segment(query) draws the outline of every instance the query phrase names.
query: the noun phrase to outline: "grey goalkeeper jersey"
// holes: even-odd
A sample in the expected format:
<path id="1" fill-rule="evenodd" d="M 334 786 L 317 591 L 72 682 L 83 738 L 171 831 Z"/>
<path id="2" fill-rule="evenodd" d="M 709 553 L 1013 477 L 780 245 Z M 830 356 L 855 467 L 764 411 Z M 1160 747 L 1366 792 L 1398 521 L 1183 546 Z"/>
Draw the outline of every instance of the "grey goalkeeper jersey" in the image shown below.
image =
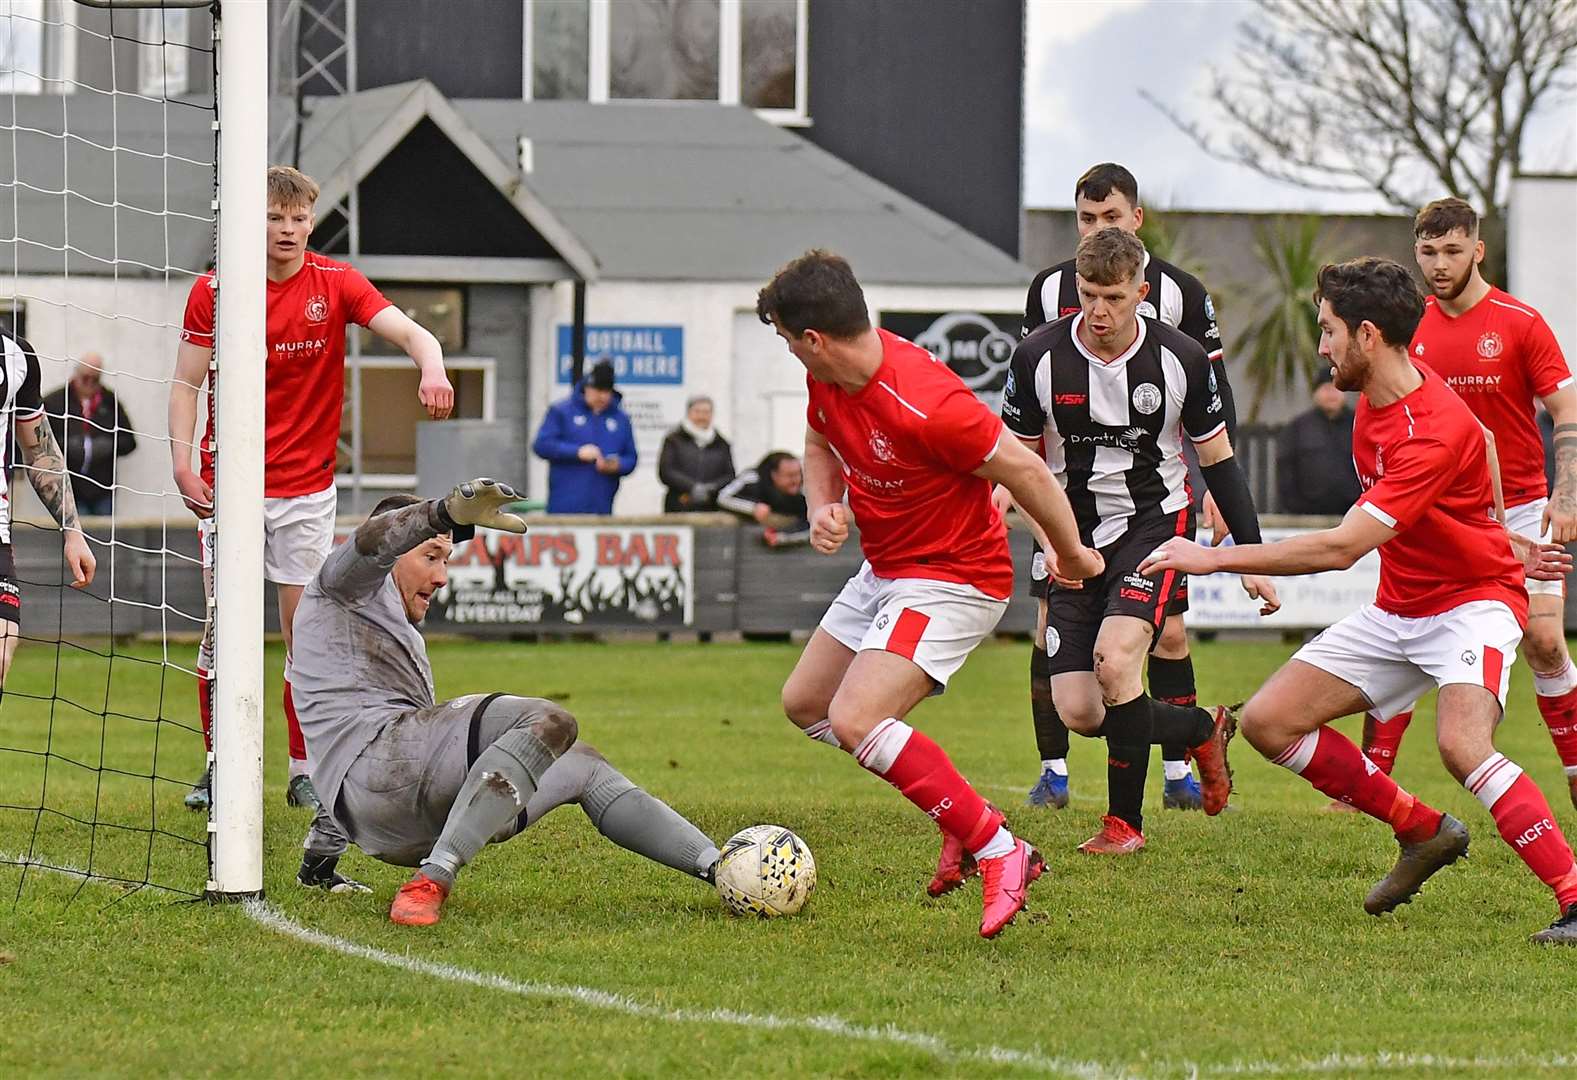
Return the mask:
<path id="1" fill-rule="evenodd" d="M 400 595 L 390 572 L 399 556 L 447 529 L 437 520 L 437 501 L 428 501 L 379 515 L 362 524 L 352 538 L 335 550 L 305 589 L 294 619 L 291 676 L 295 705 L 307 746 L 309 768 L 315 789 L 332 813 L 344 778 L 355 759 L 394 716 L 435 705 L 433 678 L 423 636 L 407 618 Z"/>

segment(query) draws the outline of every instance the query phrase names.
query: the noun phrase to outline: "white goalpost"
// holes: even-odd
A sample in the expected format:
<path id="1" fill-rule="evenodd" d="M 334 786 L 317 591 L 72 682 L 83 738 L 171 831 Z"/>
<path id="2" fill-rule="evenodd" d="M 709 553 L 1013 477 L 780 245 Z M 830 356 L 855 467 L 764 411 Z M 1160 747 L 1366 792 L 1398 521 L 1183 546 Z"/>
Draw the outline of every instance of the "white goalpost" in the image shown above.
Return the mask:
<path id="1" fill-rule="evenodd" d="M 61 877 L 115 883 L 128 894 L 146 889 L 225 902 L 262 896 L 264 699 L 263 463 L 266 344 L 266 206 L 269 4 L 262 0 L 0 0 L 0 370 L 0 412 L 8 487 L 0 490 L 0 891 L 48 890 Z M 170 461 L 192 457 L 208 411 L 196 386 L 199 419 L 192 443 L 173 437 L 165 419 L 188 293 L 211 267 L 215 273 L 214 349 L 208 376 L 214 443 L 214 589 L 205 600 L 195 519 L 173 482 Z M 204 751 L 198 703 L 204 675 L 195 641 L 212 625 L 212 750 Z M 80 530 L 98 566 L 91 582 L 74 588 L 62 528 Z M 205 755 L 212 776 L 206 815 L 186 797 Z M 89 491 L 76 518 L 60 493 L 81 486 Z M 96 395 L 83 371 L 96 365 L 103 375 Z M 44 427 L 54 444 L 21 445 Z"/>
<path id="2" fill-rule="evenodd" d="M 268 5 L 247 0 L 227 0 L 216 22 L 219 125 L 218 181 L 218 287 L 214 363 L 225 368 L 216 385 L 216 430 L 223 449 L 216 454 L 214 494 L 216 527 L 213 803 L 209 827 L 212 876 L 205 893 L 210 900 L 238 900 L 262 895 L 263 770 L 263 468 L 266 347 L 265 272 L 268 69 Z"/>

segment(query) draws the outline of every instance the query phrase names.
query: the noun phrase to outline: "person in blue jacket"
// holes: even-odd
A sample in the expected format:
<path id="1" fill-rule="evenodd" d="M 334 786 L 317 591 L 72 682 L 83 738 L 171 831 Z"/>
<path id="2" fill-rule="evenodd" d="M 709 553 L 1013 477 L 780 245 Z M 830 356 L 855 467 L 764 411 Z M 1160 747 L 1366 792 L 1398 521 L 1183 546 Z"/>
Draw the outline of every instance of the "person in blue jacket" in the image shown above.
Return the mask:
<path id="1" fill-rule="evenodd" d="M 614 370 L 610 359 L 599 360 L 566 398 L 550 406 L 534 440 L 532 450 L 549 464 L 547 512 L 557 514 L 611 514 L 620 479 L 636 469 L 637 453 L 630 418 L 620 405 L 622 395 L 614 389 Z"/>

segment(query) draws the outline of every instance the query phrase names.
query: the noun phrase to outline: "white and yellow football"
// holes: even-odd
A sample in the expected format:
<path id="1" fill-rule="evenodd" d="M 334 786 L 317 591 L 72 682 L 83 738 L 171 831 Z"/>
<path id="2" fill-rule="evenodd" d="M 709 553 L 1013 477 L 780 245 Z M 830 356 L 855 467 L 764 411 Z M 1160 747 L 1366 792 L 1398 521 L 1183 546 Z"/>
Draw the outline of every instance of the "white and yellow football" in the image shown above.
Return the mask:
<path id="1" fill-rule="evenodd" d="M 794 914 L 802 909 L 816 884 L 816 867 L 811 852 L 803 840 L 786 827 L 765 824 L 749 827 L 735 834 L 723 845 L 716 869 L 715 882 L 720 898 L 728 911 L 741 916 L 773 917 Z"/>

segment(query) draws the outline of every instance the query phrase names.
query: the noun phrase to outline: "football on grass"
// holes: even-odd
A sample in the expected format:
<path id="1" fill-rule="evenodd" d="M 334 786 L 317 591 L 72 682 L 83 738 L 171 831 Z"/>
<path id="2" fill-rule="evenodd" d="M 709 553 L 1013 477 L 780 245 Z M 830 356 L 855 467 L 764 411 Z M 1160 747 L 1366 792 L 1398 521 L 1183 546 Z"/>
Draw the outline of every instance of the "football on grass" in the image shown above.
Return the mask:
<path id="1" fill-rule="evenodd" d="M 724 906 L 735 915 L 769 917 L 794 914 L 801 910 L 816 884 L 815 862 L 808 847 L 793 831 L 781 826 L 764 824 L 750 827 L 735 834 L 723 845 L 716 871 L 716 887 Z"/>

